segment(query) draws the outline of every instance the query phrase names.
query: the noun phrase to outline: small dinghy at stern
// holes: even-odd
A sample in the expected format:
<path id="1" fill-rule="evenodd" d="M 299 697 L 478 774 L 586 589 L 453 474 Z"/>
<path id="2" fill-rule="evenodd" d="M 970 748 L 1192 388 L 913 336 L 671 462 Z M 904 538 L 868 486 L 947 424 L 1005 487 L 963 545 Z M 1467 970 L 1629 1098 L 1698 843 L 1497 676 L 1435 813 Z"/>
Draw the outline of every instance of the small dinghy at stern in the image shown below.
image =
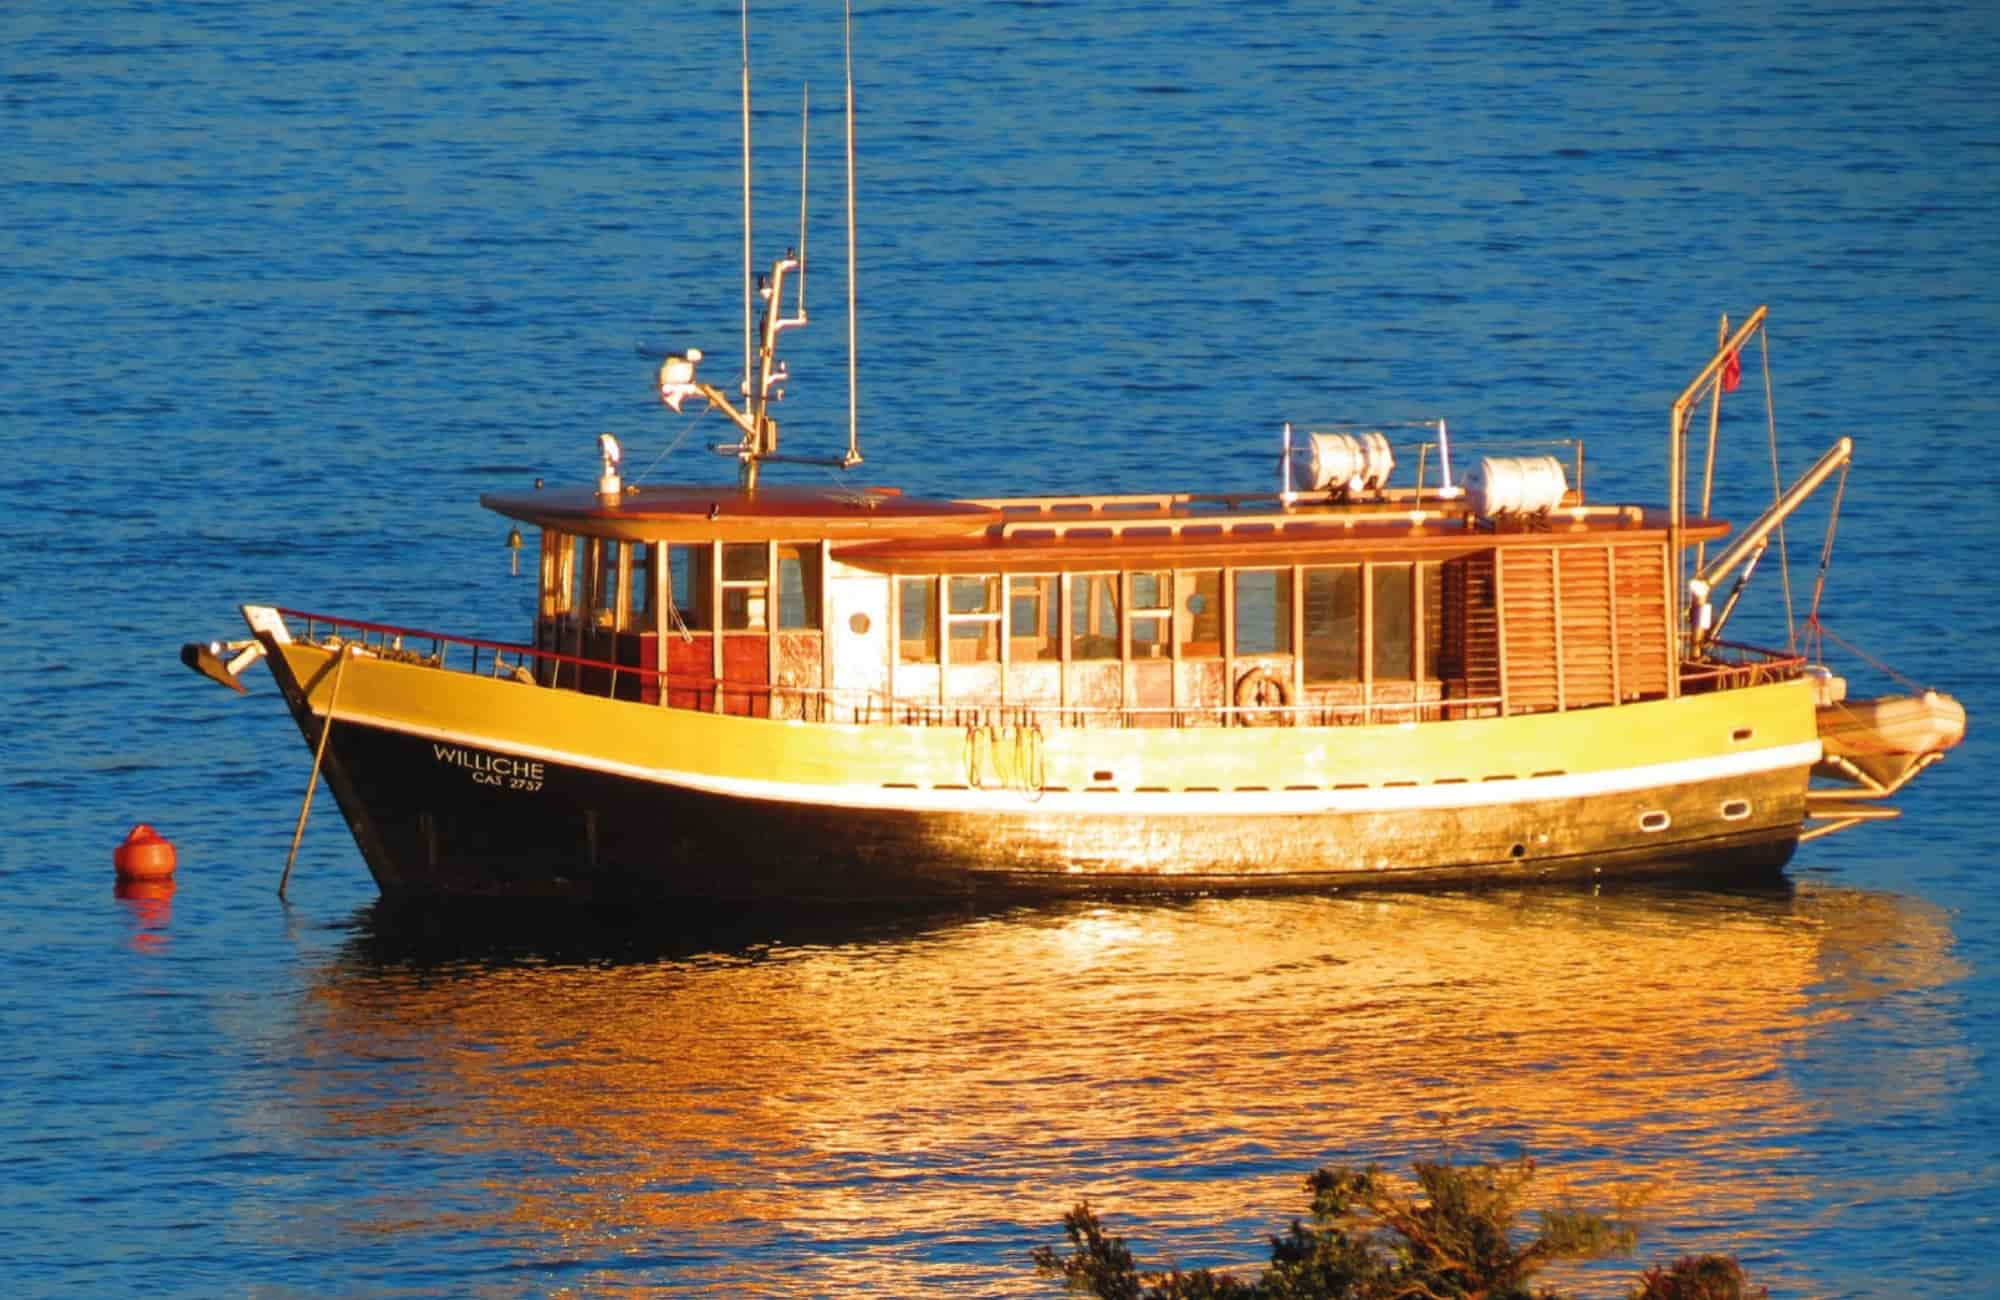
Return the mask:
<path id="1" fill-rule="evenodd" d="M 1833 788 L 1815 786 L 1807 791 L 1807 825 L 1801 841 L 1816 838 L 1866 822 L 1896 818 L 1899 811 L 1885 803 L 1965 737 L 1966 711 L 1954 697 L 1934 690 L 1856 700 L 1846 699 L 1844 679 L 1821 674 L 1816 719 L 1824 754 L 1813 770 L 1814 776 L 1839 784 Z"/>
<path id="2" fill-rule="evenodd" d="M 1955 698 L 1931 689 L 1916 695 L 1894 695 L 1861 700 L 1837 700 L 1823 705 L 1817 710 L 1818 730 L 1826 753 L 1817 769 L 1819 775 L 1886 792 L 1897 789 L 1963 739 L 1966 726 L 1966 712 Z"/>

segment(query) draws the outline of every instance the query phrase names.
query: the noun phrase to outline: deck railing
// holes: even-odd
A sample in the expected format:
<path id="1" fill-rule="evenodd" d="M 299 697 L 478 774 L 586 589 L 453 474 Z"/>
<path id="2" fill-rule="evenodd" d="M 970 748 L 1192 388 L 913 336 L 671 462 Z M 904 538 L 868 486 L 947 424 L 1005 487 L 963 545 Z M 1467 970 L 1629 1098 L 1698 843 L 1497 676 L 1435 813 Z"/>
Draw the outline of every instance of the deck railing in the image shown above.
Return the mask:
<path id="1" fill-rule="evenodd" d="M 1702 660 L 1682 662 L 1680 669 L 1680 687 L 1683 694 L 1709 693 L 1724 690 L 1741 689 L 1796 678 L 1804 672 L 1807 663 L 1802 655 L 1739 643 L 1718 641 L 1710 645 L 1713 652 L 1727 652 L 1727 657 L 1711 656 Z"/>
<path id="2" fill-rule="evenodd" d="M 726 712 L 811 721 L 869 725 L 1067 729 L 1103 728 L 1162 729 L 1214 726 L 1332 727 L 1500 717 L 1504 701 L 1499 695 L 1406 701 L 1320 702 L 1271 707 L 1205 704 L 1146 707 L 1090 706 L 1037 703 L 939 702 L 892 698 L 882 692 L 735 681 L 598 660 L 527 646 L 282 608 L 278 613 L 302 629 L 301 640 L 323 644 L 355 644 L 384 659 L 532 684 L 560 674 L 585 693 L 632 698 L 644 682 L 672 707 L 713 712 L 719 692 Z M 1733 643 L 1725 647 L 1740 659 L 1683 664 L 1680 689 L 1689 694 L 1742 688 L 1799 676 L 1806 661 L 1800 656 Z"/>

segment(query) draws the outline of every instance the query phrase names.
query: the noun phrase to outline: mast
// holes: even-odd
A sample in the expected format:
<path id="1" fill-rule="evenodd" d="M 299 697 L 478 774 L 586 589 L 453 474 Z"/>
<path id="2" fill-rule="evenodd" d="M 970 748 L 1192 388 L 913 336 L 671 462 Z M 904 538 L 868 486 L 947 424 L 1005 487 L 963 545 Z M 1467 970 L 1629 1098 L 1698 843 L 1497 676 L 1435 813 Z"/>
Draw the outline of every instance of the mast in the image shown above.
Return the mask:
<path id="1" fill-rule="evenodd" d="M 851 56 L 851 9 L 849 15 L 847 138 L 848 172 L 850 364 L 849 445 L 845 458 L 779 456 L 779 426 L 770 416 L 770 402 L 781 398 L 789 370 L 775 358 L 780 334 L 808 323 L 803 293 L 805 240 L 807 231 L 810 118 L 809 88 L 802 94 L 801 127 L 800 234 L 798 243 L 772 265 L 769 284 L 760 288 L 755 282 L 752 244 L 750 84 L 748 42 L 748 0 L 742 0 L 741 90 L 745 356 L 740 408 L 730 395 L 695 376 L 702 352 L 693 348 L 664 356 L 655 379 L 660 402 L 678 413 L 688 399 L 698 397 L 725 414 L 740 434 L 738 441 L 711 448 L 739 461 L 739 489 L 747 494 L 756 491 L 760 465 L 767 460 L 848 469 L 861 460 L 856 443 L 854 284 L 853 159 L 854 155 Z M 797 274 L 793 316 L 783 314 L 786 277 Z M 761 324 L 757 324 L 755 300 L 765 300 Z"/>
<path id="2" fill-rule="evenodd" d="M 848 423 L 849 441 L 845 461 L 846 466 L 858 465 L 862 459 L 858 449 L 858 331 L 857 322 L 855 164 L 855 112 L 851 49 L 851 0 L 844 5 L 845 132 L 847 259 L 848 383 Z"/>

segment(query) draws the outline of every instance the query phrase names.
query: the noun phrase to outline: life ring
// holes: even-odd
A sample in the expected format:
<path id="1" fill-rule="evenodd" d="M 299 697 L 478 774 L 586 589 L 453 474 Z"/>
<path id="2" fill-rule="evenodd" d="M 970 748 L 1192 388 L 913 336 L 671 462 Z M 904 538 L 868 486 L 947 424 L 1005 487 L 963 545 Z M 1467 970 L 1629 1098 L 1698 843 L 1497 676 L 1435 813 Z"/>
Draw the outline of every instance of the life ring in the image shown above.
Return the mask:
<path id="1" fill-rule="evenodd" d="M 1246 673 L 1238 680 L 1235 691 L 1235 702 L 1239 711 L 1238 718 L 1241 725 L 1252 726 L 1269 725 L 1286 721 L 1289 715 L 1283 712 L 1290 704 L 1290 682 L 1271 668 L 1258 668 Z"/>

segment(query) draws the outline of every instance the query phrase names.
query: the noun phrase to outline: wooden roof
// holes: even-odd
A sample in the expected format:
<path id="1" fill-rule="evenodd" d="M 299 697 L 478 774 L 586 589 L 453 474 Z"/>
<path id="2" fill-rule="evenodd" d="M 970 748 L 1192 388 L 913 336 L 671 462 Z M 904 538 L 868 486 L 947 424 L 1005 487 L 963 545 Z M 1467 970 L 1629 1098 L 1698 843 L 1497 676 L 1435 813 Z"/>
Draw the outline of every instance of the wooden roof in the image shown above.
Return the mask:
<path id="1" fill-rule="evenodd" d="M 1666 523 L 1663 512 L 1636 511 L 1570 520 L 1555 519 L 1547 528 L 1494 530 L 1467 526 L 1463 519 L 1338 518 L 1305 516 L 1275 518 L 1076 522 L 1057 528 L 1016 521 L 971 535 L 890 539 L 837 547 L 833 553 L 840 562 L 875 571 L 907 574 L 1076 571 L 1097 569 L 1247 567 L 1313 563 L 1440 560 L 1487 549 L 1665 541 Z M 1712 540 L 1729 532 L 1724 521 L 1694 520 L 1683 535 L 1688 542 Z"/>
<path id="2" fill-rule="evenodd" d="M 981 504 L 905 496 L 895 488 L 770 485 L 746 494 L 734 485 L 674 485 L 629 487 L 621 497 L 606 499 L 587 486 L 544 489 L 523 493 L 489 493 L 479 498 L 484 508 L 541 528 L 630 540 L 852 540 L 974 532 L 1000 518 L 997 509 Z"/>
<path id="3" fill-rule="evenodd" d="M 1460 506 L 1399 500 L 1280 508 L 1274 498 L 1206 498 L 1183 495 L 955 500 L 908 497 L 895 488 L 771 485 L 746 493 L 733 485 L 676 484 L 632 487 L 608 500 L 587 486 L 482 495 L 485 508 L 546 530 L 639 541 L 831 541 L 839 561 L 878 572 L 911 574 L 1075 571 L 1096 569 L 1181 568 L 1440 559 L 1495 547 L 1539 547 L 1665 539 L 1665 511 L 1627 507 L 1562 507 L 1535 525 L 1474 526 Z M 1723 521 L 1693 519 L 1684 533 L 1686 543 L 1714 540 L 1729 532 Z"/>

